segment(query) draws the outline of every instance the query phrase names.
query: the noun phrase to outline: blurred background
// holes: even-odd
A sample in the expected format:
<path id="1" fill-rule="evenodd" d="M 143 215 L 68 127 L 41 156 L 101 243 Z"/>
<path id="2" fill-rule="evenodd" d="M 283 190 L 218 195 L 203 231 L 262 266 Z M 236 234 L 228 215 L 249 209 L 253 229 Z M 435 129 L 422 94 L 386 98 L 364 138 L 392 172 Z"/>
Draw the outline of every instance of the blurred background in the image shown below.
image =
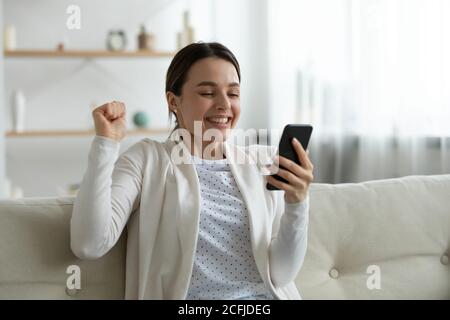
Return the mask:
<path id="1" fill-rule="evenodd" d="M 163 141 L 168 135 L 170 126 L 164 89 L 166 71 L 173 56 L 179 48 L 192 42 L 218 41 L 230 48 L 238 58 L 242 69 L 241 100 L 242 113 L 237 128 L 280 130 L 288 123 L 308 123 L 315 126 L 309 148 L 315 168 L 315 183 L 348 183 L 418 174 L 450 174 L 450 0 L 138 0 L 4 0 L 0 1 L 1 49 L 0 70 L 0 198 L 13 198 L 75 194 L 86 168 L 88 151 L 93 138 L 92 108 L 111 100 L 125 101 L 128 112 L 128 135 L 121 145 L 122 151 L 145 136 Z M 278 139 L 271 139 L 270 143 L 276 145 Z"/>

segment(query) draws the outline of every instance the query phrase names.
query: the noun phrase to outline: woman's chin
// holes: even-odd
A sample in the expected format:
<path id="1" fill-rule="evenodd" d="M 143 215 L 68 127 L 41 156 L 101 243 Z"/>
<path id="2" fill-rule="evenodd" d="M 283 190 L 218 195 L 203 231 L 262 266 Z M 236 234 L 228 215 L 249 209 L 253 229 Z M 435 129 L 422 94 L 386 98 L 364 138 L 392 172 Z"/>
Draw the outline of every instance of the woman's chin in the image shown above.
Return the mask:
<path id="1" fill-rule="evenodd" d="M 203 135 L 209 138 L 209 137 L 213 136 L 214 137 L 218 136 L 217 139 L 219 141 L 225 141 L 228 136 L 229 136 L 231 129 L 231 128 L 228 124 L 226 127 L 222 126 L 214 126 L 216 125 L 210 126 L 209 125 L 205 127 L 205 132 L 203 132 Z M 220 135 L 219 133 L 220 131 Z"/>

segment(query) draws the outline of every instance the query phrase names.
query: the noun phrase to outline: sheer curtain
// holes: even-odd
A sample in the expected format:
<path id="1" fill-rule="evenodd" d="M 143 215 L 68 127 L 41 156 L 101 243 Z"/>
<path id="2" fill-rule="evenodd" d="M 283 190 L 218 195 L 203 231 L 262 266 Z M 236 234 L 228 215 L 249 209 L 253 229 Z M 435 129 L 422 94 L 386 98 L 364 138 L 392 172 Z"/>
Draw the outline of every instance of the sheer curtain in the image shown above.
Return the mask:
<path id="1" fill-rule="evenodd" d="M 270 98 L 271 112 L 271 127 L 278 128 L 289 122 L 310 123 L 315 127 L 310 147 L 310 156 L 315 164 L 315 181 L 332 183 L 355 182 L 417 174 L 433 174 L 450 173 L 450 0 L 306 0 L 269 1 L 269 29 L 271 84 Z"/>

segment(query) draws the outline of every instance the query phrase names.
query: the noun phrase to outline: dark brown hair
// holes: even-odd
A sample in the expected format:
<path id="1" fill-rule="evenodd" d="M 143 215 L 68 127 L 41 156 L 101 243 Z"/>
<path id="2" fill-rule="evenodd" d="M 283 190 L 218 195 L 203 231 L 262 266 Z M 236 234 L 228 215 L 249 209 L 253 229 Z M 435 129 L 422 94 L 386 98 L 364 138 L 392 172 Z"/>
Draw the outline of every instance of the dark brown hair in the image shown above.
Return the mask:
<path id="1" fill-rule="evenodd" d="M 235 56 L 228 48 L 221 44 L 216 42 L 210 42 L 206 43 L 202 42 L 196 42 L 188 45 L 176 53 L 168 69 L 166 77 L 166 85 L 165 89 L 166 93 L 170 91 L 177 96 L 181 96 L 182 87 L 186 80 L 187 74 L 193 64 L 199 60 L 210 57 L 215 57 L 223 59 L 233 64 L 237 72 L 239 78 L 239 82 L 241 81 L 240 66 Z M 169 108 L 169 122 L 171 119 L 171 114 L 173 113 Z M 176 121 L 176 126 L 174 130 L 179 127 L 176 117 L 174 113 Z"/>

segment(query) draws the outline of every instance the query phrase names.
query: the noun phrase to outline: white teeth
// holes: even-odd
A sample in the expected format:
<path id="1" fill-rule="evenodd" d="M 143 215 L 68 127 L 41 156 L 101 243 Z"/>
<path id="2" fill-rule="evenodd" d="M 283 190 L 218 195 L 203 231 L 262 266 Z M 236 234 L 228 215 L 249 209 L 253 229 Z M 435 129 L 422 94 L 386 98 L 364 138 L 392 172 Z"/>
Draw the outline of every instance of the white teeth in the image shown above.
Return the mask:
<path id="1" fill-rule="evenodd" d="M 228 118 L 220 117 L 211 117 L 213 118 L 209 118 L 207 119 L 211 122 L 220 123 L 224 124 L 228 122 Z"/>

